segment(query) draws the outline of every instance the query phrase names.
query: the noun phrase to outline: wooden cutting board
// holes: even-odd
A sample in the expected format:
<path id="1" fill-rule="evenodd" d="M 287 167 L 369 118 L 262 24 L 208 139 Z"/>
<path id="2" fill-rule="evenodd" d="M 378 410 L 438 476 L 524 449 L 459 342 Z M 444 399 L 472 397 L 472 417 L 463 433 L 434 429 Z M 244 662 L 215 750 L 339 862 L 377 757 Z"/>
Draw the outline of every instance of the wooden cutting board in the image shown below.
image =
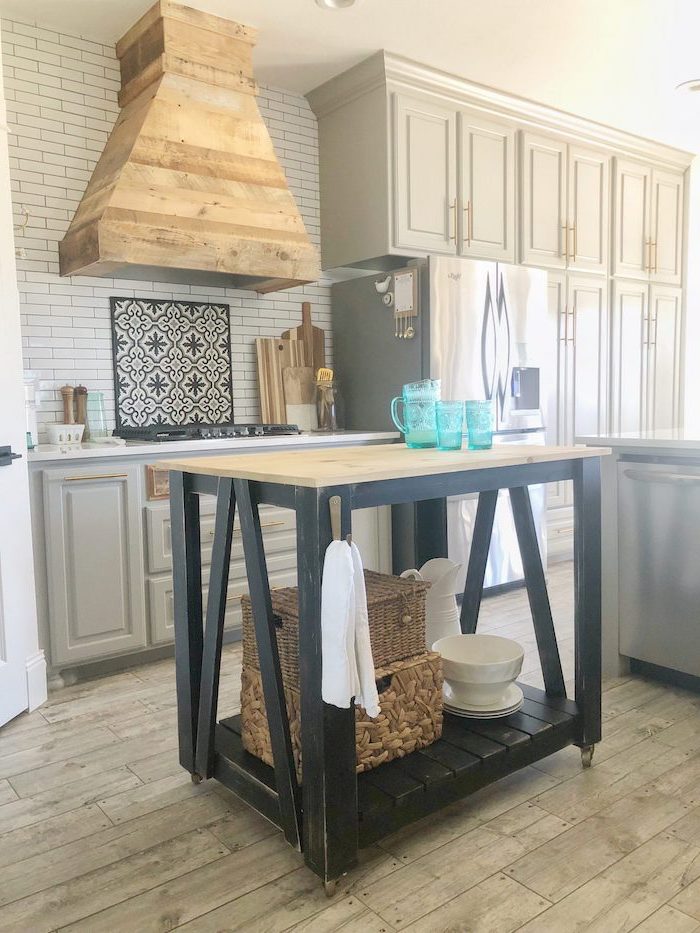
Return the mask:
<path id="1" fill-rule="evenodd" d="M 283 333 L 282 338 L 303 343 L 305 350 L 305 365 L 311 366 L 315 375 L 319 368 L 325 366 L 325 334 L 324 330 L 313 325 L 311 315 L 311 304 L 307 302 L 302 302 L 302 324 Z"/>
<path id="2" fill-rule="evenodd" d="M 286 408 L 282 372 L 284 368 L 303 366 L 305 362 L 305 347 L 302 341 L 276 338 L 256 338 L 256 348 L 261 406 L 261 419 L 264 424 L 286 423 Z"/>
<path id="3" fill-rule="evenodd" d="M 310 431 L 317 429 L 318 423 L 315 400 L 315 388 L 314 371 L 312 367 L 303 366 L 299 367 L 287 367 L 283 369 L 283 380 L 286 405 L 286 415 L 288 423 L 297 425 L 301 430 Z"/>
<path id="4" fill-rule="evenodd" d="M 300 366 L 283 368 L 283 384 L 286 403 L 294 405 L 305 404 L 315 404 L 315 390 L 314 371 L 312 367 Z"/>

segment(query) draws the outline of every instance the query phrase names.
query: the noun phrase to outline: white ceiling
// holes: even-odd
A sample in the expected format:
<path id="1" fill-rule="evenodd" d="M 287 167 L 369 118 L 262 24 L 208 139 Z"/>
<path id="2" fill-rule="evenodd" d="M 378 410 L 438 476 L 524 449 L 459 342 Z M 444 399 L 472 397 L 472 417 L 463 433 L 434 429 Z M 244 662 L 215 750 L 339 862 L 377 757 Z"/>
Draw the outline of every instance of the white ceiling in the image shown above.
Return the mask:
<path id="1" fill-rule="evenodd" d="M 461 76 L 667 143 L 700 153 L 700 93 L 681 95 L 673 90 L 679 82 L 700 76 L 700 0 L 358 0 L 356 7 L 343 11 L 323 11 L 311 0 L 189 0 L 189 5 L 260 28 L 256 57 L 256 74 L 261 82 L 303 93 L 382 48 Z M 113 43 L 151 4 L 151 0 L 0 0 L 0 14 Z"/>

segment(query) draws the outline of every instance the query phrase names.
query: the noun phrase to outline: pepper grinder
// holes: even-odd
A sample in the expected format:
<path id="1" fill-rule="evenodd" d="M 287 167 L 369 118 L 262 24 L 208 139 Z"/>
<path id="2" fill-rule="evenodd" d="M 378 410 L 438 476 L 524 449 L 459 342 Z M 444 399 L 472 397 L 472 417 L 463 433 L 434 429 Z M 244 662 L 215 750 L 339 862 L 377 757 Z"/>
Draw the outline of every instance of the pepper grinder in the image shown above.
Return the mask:
<path id="1" fill-rule="evenodd" d="M 88 390 L 84 385 L 76 386 L 74 391 L 75 397 L 76 419 L 76 423 L 84 425 L 83 439 L 86 440 L 90 437 L 89 427 L 87 417 L 87 398 Z"/>
<path id="2" fill-rule="evenodd" d="M 64 417 L 63 423 L 70 425 L 75 424 L 74 411 L 74 388 L 68 384 L 59 388 L 63 399 Z"/>

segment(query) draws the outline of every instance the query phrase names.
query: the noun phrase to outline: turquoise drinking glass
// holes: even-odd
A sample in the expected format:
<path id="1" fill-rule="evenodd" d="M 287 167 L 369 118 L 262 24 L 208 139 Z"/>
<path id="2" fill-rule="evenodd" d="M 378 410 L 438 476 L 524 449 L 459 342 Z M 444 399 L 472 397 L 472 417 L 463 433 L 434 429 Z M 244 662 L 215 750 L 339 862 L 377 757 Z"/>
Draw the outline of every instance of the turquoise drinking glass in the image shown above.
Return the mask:
<path id="1" fill-rule="evenodd" d="M 460 450 L 462 445 L 462 433 L 464 413 L 464 403 L 460 401 L 437 401 L 436 406 L 437 440 L 437 447 L 441 450 Z"/>
<path id="2" fill-rule="evenodd" d="M 492 401 L 472 400 L 465 403 L 468 440 L 468 447 L 472 450 L 480 450 L 491 449 L 493 442 L 493 406 Z"/>

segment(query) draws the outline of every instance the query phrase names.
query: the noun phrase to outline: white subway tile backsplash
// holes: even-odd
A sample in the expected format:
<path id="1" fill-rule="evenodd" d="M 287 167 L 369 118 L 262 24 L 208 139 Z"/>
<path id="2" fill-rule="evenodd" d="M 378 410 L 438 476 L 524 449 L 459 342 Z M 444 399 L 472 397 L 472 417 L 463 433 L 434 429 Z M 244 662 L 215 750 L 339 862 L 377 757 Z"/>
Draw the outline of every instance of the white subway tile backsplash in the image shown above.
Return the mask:
<path id="1" fill-rule="evenodd" d="M 63 419 L 59 387 L 66 382 L 104 392 L 107 417 L 114 420 L 109 297 L 146 296 L 226 302 L 230 305 L 235 417 L 239 420 L 256 420 L 260 417 L 254 339 L 258 335 L 276 335 L 300 321 L 300 301 L 311 300 L 315 322 L 326 329 L 328 353 L 332 345 L 330 330 L 330 290 L 324 283 L 260 298 L 253 292 L 239 289 L 87 277 L 61 278 L 58 273 L 58 244 L 69 224 L 118 113 L 119 68 L 113 49 L 91 40 L 16 21 L 2 20 L 2 29 L 7 117 L 10 130 L 11 184 L 16 227 L 15 232 L 25 366 L 39 374 L 46 391 L 39 418 L 41 436 L 45 424 Z M 318 145 L 316 121 L 305 100 L 282 90 L 261 87 L 258 102 L 312 240 L 319 243 Z"/>

